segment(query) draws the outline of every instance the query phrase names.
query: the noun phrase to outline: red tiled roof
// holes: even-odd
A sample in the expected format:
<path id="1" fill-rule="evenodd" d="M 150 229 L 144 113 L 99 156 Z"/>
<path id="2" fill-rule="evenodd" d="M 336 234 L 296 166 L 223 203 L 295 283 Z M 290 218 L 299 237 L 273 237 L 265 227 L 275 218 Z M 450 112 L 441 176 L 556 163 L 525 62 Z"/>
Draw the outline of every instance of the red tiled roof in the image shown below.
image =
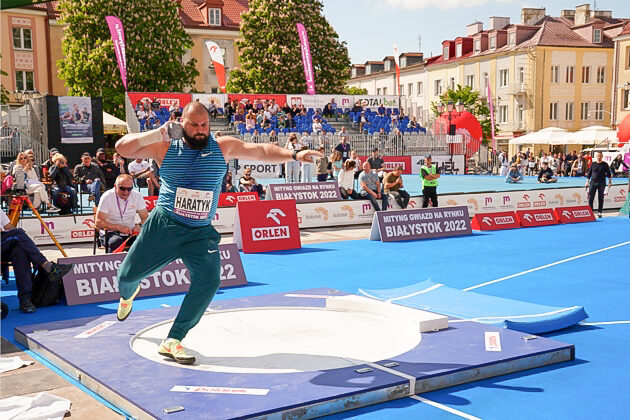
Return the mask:
<path id="1" fill-rule="evenodd" d="M 630 21 L 628 21 L 625 26 L 621 33 L 618 35 L 625 35 L 630 34 Z"/>
<path id="2" fill-rule="evenodd" d="M 537 45 L 544 46 L 556 46 L 579 47 L 613 47 L 609 38 L 603 36 L 602 43 L 596 44 L 585 39 L 572 30 L 563 23 L 552 17 L 547 17 L 539 30 L 529 41 L 524 42 L 521 46 Z"/>
<path id="3" fill-rule="evenodd" d="M 25 6 L 25 7 L 47 12 L 48 18 L 53 19 L 59 19 L 59 13 L 57 9 L 58 1 L 49 1 L 51 2 L 41 3 L 35 4 L 31 6 Z"/>

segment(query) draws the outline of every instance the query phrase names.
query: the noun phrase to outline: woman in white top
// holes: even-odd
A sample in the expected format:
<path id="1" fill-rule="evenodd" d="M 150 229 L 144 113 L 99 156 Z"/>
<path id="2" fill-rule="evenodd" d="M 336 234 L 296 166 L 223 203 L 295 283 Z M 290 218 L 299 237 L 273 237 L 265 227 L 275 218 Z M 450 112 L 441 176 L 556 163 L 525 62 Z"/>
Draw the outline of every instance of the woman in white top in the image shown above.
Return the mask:
<path id="1" fill-rule="evenodd" d="M 249 130 L 255 128 L 256 122 L 256 117 L 253 113 L 251 109 L 250 109 L 245 119 L 246 129 Z"/>
<path id="2" fill-rule="evenodd" d="M 286 177 L 285 179 L 287 183 L 295 183 L 299 182 L 300 168 L 300 161 L 291 161 L 285 163 L 285 169 Z M 298 141 L 296 133 L 291 133 L 285 145 L 285 149 L 301 151 L 302 149 L 302 144 Z"/>
<path id="3" fill-rule="evenodd" d="M 16 175 L 16 172 L 24 172 L 25 181 L 25 187 L 27 194 L 34 194 L 33 206 L 37 208 L 43 203 L 46 203 L 48 212 L 58 212 L 60 209 L 54 206 L 50 201 L 46 190 L 46 186 L 41 182 L 38 175 L 33 166 L 33 162 L 29 159 L 29 155 L 24 152 L 20 152 L 14 164 L 12 174 L 15 179 Z"/>
<path id="4" fill-rule="evenodd" d="M 356 164 L 354 160 L 348 159 L 343 166 L 341 170 L 338 175 L 338 180 L 337 180 L 341 195 L 343 199 L 347 199 L 350 197 L 353 199 L 359 199 L 359 195 L 354 188 L 355 181 L 354 172 Z"/>

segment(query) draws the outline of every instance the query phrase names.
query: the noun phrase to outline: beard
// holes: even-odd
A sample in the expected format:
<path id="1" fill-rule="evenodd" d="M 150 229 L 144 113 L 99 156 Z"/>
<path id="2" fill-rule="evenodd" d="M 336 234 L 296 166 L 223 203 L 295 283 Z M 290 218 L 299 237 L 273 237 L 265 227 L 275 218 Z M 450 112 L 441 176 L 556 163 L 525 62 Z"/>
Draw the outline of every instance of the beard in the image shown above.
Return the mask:
<path id="1" fill-rule="evenodd" d="M 183 135 L 185 143 L 193 150 L 201 150 L 207 147 L 209 140 L 209 136 L 205 136 L 201 134 L 193 135 L 195 136 L 190 136 L 184 131 Z"/>

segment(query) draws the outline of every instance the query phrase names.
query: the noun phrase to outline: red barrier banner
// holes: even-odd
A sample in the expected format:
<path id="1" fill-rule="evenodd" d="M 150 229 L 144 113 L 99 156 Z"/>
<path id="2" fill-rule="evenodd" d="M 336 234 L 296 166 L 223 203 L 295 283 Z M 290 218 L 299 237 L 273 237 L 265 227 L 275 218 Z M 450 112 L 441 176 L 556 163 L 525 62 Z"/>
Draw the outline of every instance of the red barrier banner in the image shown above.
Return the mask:
<path id="1" fill-rule="evenodd" d="M 149 92 L 129 92 L 128 95 L 133 106 L 136 107 L 138 101 L 143 101 L 147 99 L 152 103 L 155 99 L 160 103 L 160 107 L 170 108 L 170 106 L 175 105 L 182 108 L 191 101 L 191 94 L 181 93 L 171 93 Z"/>
<path id="2" fill-rule="evenodd" d="M 238 193 L 221 193 L 219 197 L 218 207 L 235 207 L 238 202 L 249 201 L 258 201 L 259 199 L 257 192 L 240 192 Z"/>
<path id="3" fill-rule="evenodd" d="M 295 200 L 264 200 L 260 201 L 237 202 L 236 216 L 234 232 L 234 242 L 246 253 L 266 252 L 301 248 L 301 241 Z"/>
<path id="4" fill-rule="evenodd" d="M 559 223 L 572 223 L 587 222 L 591 222 L 595 221 L 595 216 L 592 210 L 589 206 L 574 206 L 570 207 L 565 207 L 555 208 L 554 211 Z"/>
<path id="5" fill-rule="evenodd" d="M 381 156 L 384 162 L 382 169 L 388 172 L 392 171 L 399 165 L 403 165 L 403 174 L 412 174 L 412 161 L 411 156 Z M 366 162 L 370 156 L 360 156 L 361 162 Z"/>
<path id="6" fill-rule="evenodd" d="M 145 196 L 144 199 L 147 209 L 149 212 L 154 209 L 159 196 Z"/>
<path id="7" fill-rule="evenodd" d="M 553 225 L 558 223 L 556 216 L 552 208 L 540 208 L 542 209 L 520 210 L 516 211 L 521 227 L 527 227 Z"/>
<path id="8" fill-rule="evenodd" d="M 474 215 L 471 224 L 473 230 L 497 230 L 519 228 L 520 224 L 516 214 L 513 210 L 507 212 L 485 213 L 478 213 Z"/>

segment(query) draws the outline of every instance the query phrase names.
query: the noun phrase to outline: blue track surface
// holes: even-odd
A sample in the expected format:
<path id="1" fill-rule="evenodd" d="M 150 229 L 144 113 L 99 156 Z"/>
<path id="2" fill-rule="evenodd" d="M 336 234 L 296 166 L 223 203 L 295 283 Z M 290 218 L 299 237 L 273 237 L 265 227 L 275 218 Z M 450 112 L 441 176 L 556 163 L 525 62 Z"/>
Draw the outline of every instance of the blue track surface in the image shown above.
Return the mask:
<path id="1" fill-rule="evenodd" d="M 365 240 L 306 245 L 302 250 L 261 254 L 241 254 L 250 285 L 220 291 L 216 300 L 327 286 L 354 293 L 360 288 L 375 289 L 402 287 L 428 279 L 461 289 L 623 243 L 627 244 L 554 265 L 476 289 L 480 293 L 552 306 L 584 306 L 590 317 L 587 322 L 629 321 L 630 278 L 627 266 L 630 259 L 630 219 L 608 218 L 592 223 L 477 233 L 471 236 L 434 240 L 387 243 Z M 630 323 L 606 325 L 581 325 L 545 335 L 576 346 L 576 361 L 481 381 L 426 394 L 422 396 L 481 419 L 528 419 L 535 418 L 608 419 L 627 418 L 630 402 L 626 367 L 630 344 Z M 59 306 L 39 309 L 34 315 L 23 315 L 17 311 L 15 284 L 2 285 L 2 299 L 13 309 L 1 326 L 2 336 L 13 341 L 13 326 L 115 312 L 116 303 L 73 307 Z M 329 418 L 393 419 L 410 418 L 457 418 L 452 413 L 409 398 L 340 414 Z M 181 303 L 183 294 L 136 300 L 133 311 Z"/>

